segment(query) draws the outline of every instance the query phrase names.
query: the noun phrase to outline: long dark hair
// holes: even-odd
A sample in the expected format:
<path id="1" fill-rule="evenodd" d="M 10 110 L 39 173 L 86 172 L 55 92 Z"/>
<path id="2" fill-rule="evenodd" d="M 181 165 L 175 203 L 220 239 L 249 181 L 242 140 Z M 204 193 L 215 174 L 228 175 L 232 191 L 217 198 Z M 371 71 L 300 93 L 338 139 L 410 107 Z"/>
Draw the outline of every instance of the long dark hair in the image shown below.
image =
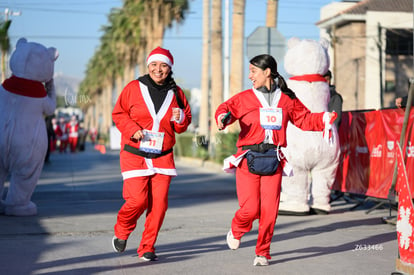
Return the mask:
<path id="1" fill-rule="evenodd" d="M 296 97 L 295 93 L 288 87 L 286 82 L 284 78 L 278 73 L 277 68 L 277 63 L 275 59 L 270 55 L 266 54 L 261 54 L 263 55 L 258 55 L 254 57 L 250 60 L 250 64 L 251 64 L 264 70 L 268 68 L 270 68 L 271 72 L 271 75 L 273 79 L 278 79 L 278 84 L 281 91 L 292 99 L 295 99 Z"/>

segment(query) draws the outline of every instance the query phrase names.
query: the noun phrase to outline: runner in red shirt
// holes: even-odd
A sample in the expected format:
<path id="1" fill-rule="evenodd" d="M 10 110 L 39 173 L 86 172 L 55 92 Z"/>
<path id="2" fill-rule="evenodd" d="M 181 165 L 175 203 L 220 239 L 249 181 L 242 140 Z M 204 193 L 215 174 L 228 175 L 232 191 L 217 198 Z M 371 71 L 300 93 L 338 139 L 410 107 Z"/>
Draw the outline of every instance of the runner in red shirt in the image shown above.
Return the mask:
<path id="1" fill-rule="evenodd" d="M 241 131 L 236 145 L 238 149 L 237 153 L 224 160 L 224 170 L 230 172 L 236 169 L 236 181 L 237 193 L 240 207 L 233 218 L 230 230 L 227 235 L 227 242 L 230 249 L 237 249 L 243 235 L 251 230 L 253 221 L 259 219 L 258 239 L 256 246 L 256 256 L 253 262 L 254 266 L 267 265 L 270 258 L 270 247 L 279 206 L 282 176 L 282 172 L 290 173 L 289 168 L 279 148 L 286 146 L 286 128 L 289 121 L 301 129 L 309 131 L 321 131 L 325 129 L 329 139 L 329 130 L 335 117 L 335 113 L 311 113 L 296 97 L 293 91 L 288 88 L 284 79 L 277 71 L 277 63 L 271 55 L 259 55 L 250 60 L 249 77 L 254 87 L 237 94 L 217 107 L 215 115 L 218 128 L 222 131 L 229 124 L 239 121 Z M 274 172 L 269 172 L 265 175 L 253 165 L 246 160 L 257 153 L 264 154 L 258 158 L 262 160 L 266 157 L 265 165 L 274 168 Z M 226 113 L 230 115 L 226 119 Z"/>

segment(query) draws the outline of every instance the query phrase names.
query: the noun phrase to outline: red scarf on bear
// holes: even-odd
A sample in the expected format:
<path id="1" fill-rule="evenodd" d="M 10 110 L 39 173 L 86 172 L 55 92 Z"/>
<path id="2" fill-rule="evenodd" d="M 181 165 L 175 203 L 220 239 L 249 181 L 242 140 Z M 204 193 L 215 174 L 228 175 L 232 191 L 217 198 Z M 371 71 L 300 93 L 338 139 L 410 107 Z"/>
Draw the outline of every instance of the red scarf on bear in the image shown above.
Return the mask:
<path id="1" fill-rule="evenodd" d="M 45 88 L 42 82 L 22 78 L 12 75 L 12 76 L 4 81 L 2 85 L 6 91 L 19 95 L 36 98 L 41 98 L 47 96 L 47 93 Z"/>
<path id="2" fill-rule="evenodd" d="M 304 74 L 306 75 L 296 76 L 290 77 L 291 80 L 303 81 L 312 82 L 320 82 L 318 81 L 326 82 L 326 80 L 322 75 L 318 74 Z"/>

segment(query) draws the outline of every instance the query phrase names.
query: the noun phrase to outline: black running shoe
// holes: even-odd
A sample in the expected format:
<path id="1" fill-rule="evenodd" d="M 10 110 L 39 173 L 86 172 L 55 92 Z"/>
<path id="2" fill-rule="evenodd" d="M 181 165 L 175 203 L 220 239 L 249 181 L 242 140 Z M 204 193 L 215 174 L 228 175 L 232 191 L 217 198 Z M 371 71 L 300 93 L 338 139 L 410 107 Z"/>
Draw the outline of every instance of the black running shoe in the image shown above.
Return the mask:
<path id="1" fill-rule="evenodd" d="M 156 254 L 152 252 L 146 252 L 146 254 L 145 252 L 141 258 L 142 260 L 147 261 L 158 261 L 158 258 Z"/>
<path id="2" fill-rule="evenodd" d="M 124 252 L 124 251 L 126 247 L 127 242 L 126 240 L 122 240 L 114 236 L 112 240 L 112 244 L 114 251 L 119 253 Z"/>

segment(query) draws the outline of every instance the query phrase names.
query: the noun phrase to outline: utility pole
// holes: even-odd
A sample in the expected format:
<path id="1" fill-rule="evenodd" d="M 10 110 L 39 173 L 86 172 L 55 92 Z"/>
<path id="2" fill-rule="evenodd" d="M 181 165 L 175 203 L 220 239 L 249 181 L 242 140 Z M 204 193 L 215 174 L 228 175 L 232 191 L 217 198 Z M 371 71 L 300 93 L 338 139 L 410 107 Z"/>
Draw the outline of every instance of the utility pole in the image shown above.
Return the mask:
<path id="1" fill-rule="evenodd" d="M 278 12 L 278 4 L 279 0 L 268 0 L 267 3 L 266 23 L 266 27 L 273 28 L 277 28 Z"/>
<path id="2" fill-rule="evenodd" d="M 228 99 L 230 94 L 229 89 L 230 67 L 230 53 L 229 42 L 230 14 L 229 15 L 230 9 L 229 0 L 225 0 L 225 7 L 224 12 L 225 10 L 224 23 L 224 75 L 223 84 L 224 88 L 223 99 L 226 100 Z"/>
<path id="3" fill-rule="evenodd" d="M 380 88 L 380 107 L 383 108 L 384 106 L 384 97 L 383 78 L 383 42 L 382 28 L 379 22 L 378 25 L 378 40 L 377 44 L 379 55 L 379 68 Z"/>
<path id="4" fill-rule="evenodd" d="M 199 134 L 205 138 L 205 140 L 208 140 L 210 135 L 209 124 L 210 114 L 210 90 L 211 78 L 210 63 L 211 65 L 210 56 L 210 14 L 211 16 L 210 7 L 210 0 L 203 0 L 203 17 L 202 31 L 203 35 L 202 48 L 201 85 L 201 100 L 200 104 L 199 127 Z"/>
<path id="5" fill-rule="evenodd" d="M 267 49 L 266 53 L 270 55 L 271 53 L 271 28 L 277 28 L 277 22 L 278 4 L 278 0 L 268 0 L 267 3 L 266 19 L 267 35 Z"/>

